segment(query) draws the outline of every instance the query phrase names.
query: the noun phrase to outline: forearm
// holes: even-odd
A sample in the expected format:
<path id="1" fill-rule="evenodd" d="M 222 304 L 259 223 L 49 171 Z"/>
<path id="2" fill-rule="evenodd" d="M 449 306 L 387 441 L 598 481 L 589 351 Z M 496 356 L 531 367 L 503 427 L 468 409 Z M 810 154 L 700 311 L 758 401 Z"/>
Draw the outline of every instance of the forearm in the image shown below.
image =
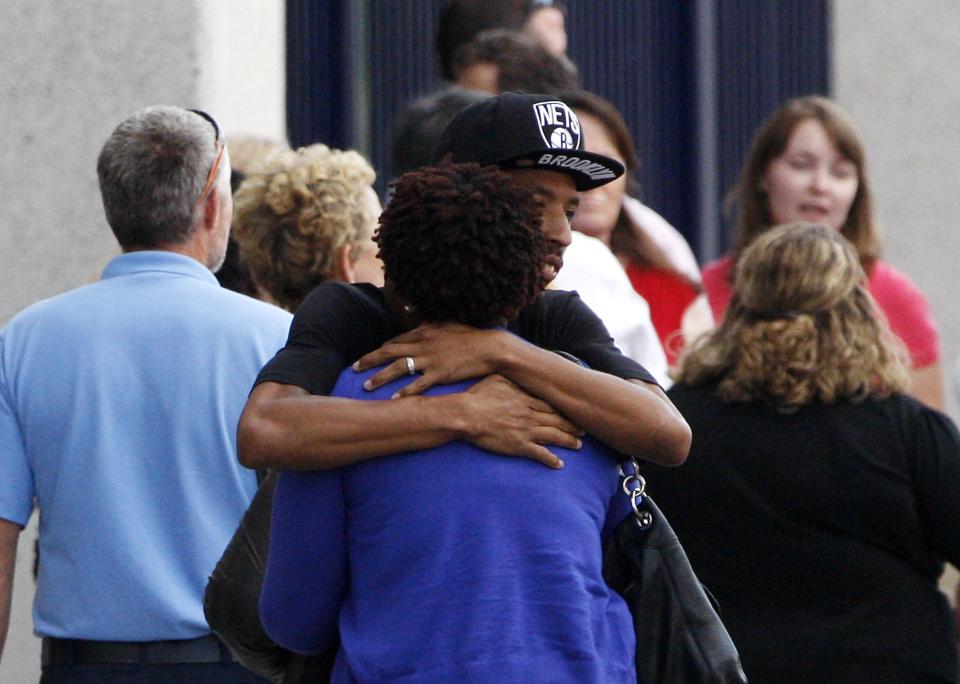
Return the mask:
<path id="1" fill-rule="evenodd" d="M 665 465 L 675 465 L 683 462 L 689 450 L 691 437 L 689 426 L 659 387 L 640 381 L 627 381 L 611 375 L 584 368 L 553 353 L 522 343 L 500 345 L 495 363 L 499 372 L 533 395 L 543 399 L 588 433 L 611 448 L 627 455 Z"/>
<path id="2" fill-rule="evenodd" d="M 15 563 L 16 559 L 17 543 L 21 529 L 21 527 L 17 524 L 0 518 L 0 659 L 2 657 L 9 626 Z"/>
<path id="3" fill-rule="evenodd" d="M 238 452 L 241 463 L 250 468 L 319 469 L 337 467 L 389 454 L 436 446 L 464 436 L 460 395 L 432 397 L 412 397 L 387 401 L 363 401 L 310 395 L 298 387 L 264 382 L 253 391 L 241 418 L 238 433 Z"/>

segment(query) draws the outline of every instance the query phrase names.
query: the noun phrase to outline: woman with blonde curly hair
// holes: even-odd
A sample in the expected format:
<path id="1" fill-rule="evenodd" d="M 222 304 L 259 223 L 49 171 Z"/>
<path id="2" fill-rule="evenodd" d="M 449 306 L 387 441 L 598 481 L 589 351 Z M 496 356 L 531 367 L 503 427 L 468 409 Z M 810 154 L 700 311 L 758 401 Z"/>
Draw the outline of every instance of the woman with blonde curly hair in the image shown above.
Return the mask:
<path id="1" fill-rule="evenodd" d="M 674 471 L 657 468 L 649 477 L 651 489 L 679 535 L 700 578 L 716 595 L 750 682 L 955 682 L 957 671 L 954 623 L 948 603 L 936 585 L 945 563 L 960 564 L 960 437 L 949 418 L 903 393 L 909 382 L 902 349 L 875 308 L 856 249 L 831 227 L 801 223 L 772 228 L 754 239 L 738 260 L 730 306 L 719 328 L 701 339 L 681 358 L 678 381 L 668 394 L 693 429 L 694 443 L 686 465 Z"/>
<path id="2" fill-rule="evenodd" d="M 383 283 L 382 269 L 372 237 L 381 208 L 378 197 L 372 187 L 376 173 L 358 152 L 331 149 L 320 143 L 312 146 L 277 153 L 256 172 L 245 179 L 235 195 L 234 235 L 240 246 L 240 255 L 265 298 L 292 312 L 315 286 L 328 281 Z"/>

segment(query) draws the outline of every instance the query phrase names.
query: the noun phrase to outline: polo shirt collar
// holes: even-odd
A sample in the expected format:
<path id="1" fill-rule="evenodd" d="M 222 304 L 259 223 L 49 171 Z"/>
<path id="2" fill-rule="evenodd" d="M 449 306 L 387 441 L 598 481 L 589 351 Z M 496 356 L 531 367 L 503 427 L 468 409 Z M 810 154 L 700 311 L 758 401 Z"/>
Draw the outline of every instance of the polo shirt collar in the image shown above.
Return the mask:
<path id="1" fill-rule="evenodd" d="M 159 272 L 196 278 L 214 285 L 219 285 L 213 273 L 201 263 L 190 257 L 170 251 L 150 250 L 122 253 L 110 261 L 104 269 L 101 276 L 104 280 L 117 277 L 149 272 Z"/>

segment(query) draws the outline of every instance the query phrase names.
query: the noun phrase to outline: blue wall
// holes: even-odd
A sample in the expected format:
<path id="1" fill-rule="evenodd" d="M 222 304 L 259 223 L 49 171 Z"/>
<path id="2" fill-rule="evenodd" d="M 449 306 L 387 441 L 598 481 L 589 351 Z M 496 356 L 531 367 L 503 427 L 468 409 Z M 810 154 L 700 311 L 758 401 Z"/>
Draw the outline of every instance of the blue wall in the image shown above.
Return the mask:
<path id="1" fill-rule="evenodd" d="M 567 0 L 570 55 L 579 68 L 584 86 L 613 101 L 621 109 L 635 137 L 641 160 L 640 183 L 644 200 L 685 233 L 702 259 L 713 258 L 729 245 L 729 224 L 721 219 L 721 199 L 734 180 L 752 134 L 763 118 L 785 99 L 800 94 L 829 93 L 829 5 L 827 0 Z M 288 126 L 292 145 L 321 141 L 337 147 L 362 146 L 384 182 L 390 177 L 389 150 L 393 118 L 408 100 L 439 86 L 433 46 L 436 19 L 445 0 L 375 0 L 344 2 L 329 0 L 288 0 Z"/>

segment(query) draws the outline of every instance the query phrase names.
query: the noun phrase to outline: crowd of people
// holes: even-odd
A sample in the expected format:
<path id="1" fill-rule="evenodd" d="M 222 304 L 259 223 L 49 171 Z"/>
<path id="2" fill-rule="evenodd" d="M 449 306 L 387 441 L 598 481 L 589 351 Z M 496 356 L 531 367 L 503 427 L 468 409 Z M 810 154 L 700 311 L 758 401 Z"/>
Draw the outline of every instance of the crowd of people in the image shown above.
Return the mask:
<path id="1" fill-rule="evenodd" d="M 35 509 L 40 512 L 34 627 L 42 642 L 42 682 L 631 682 L 643 657 L 631 603 L 604 582 L 605 544 L 631 511 L 617 464 L 635 458 L 700 577 L 713 593 L 750 682 L 957 682 L 957 617 L 937 584 L 946 563 L 960 566 L 960 433 L 945 414 L 938 333 L 925 297 L 907 276 L 882 259 L 863 144 L 849 115 L 828 97 L 806 96 L 785 101 L 758 129 L 728 203 L 736 228 L 731 253 L 702 267 L 680 232 L 640 199 L 635 176 L 641 155 L 617 106 L 584 88 L 567 51 L 562 2 L 450 0 L 442 11 L 436 44 L 444 86 L 413 101 L 396 121 L 391 194 L 383 206 L 373 187 L 377 172 L 358 151 L 226 137 L 212 115 L 176 106 L 147 106 L 120 122 L 103 145 L 96 166 L 105 216 L 121 250 L 98 281 L 28 307 L 0 329 L 0 656 L 7 635 L 18 537 Z"/>

